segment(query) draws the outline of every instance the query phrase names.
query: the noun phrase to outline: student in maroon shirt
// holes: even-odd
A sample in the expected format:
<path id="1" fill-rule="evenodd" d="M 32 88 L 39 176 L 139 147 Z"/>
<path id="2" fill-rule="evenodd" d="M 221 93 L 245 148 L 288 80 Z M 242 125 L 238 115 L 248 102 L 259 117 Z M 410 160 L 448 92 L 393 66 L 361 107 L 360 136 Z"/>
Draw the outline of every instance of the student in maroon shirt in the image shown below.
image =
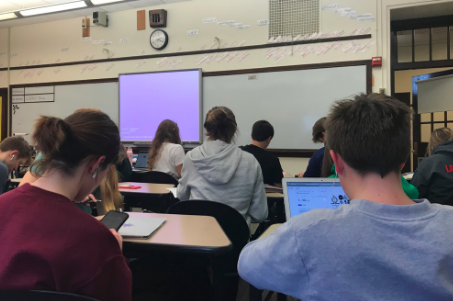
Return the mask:
<path id="1" fill-rule="evenodd" d="M 120 147 L 119 129 L 105 113 L 90 111 L 76 112 L 63 120 L 58 118 L 42 117 L 37 121 L 33 138 L 45 159 L 39 161 L 35 168 L 42 176 L 31 185 L 27 184 L 0 196 L 0 290 L 45 290 L 66 292 L 89 296 L 102 300 L 131 300 L 132 278 L 128 264 L 121 251 L 122 241 L 121 237 L 116 231 L 107 229 L 104 225 L 72 204 L 81 200 L 98 186 L 106 174 L 109 166 L 117 161 Z"/>

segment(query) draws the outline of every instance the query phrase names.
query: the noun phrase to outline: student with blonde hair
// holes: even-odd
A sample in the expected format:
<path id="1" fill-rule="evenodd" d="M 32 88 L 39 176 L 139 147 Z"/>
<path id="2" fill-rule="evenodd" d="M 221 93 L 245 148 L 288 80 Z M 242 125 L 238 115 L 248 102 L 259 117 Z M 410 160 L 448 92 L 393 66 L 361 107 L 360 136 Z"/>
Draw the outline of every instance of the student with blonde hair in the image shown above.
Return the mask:
<path id="1" fill-rule="evenodd" d="M 148 154 L 148 169 L 165 173 L 170 175 L 177 179 L 181 178 L 181 172 L 185 154 L 181 142 L 179 127 L 174 121 L 167 119 L 160 123 L 157 129 Z"/>
<path id="2" fill-rule="evenodd" d="M 100 184 L 113 164 L 117 161 L 120 148 L 119 129 L 105 113 L 93 111 L 84 111 L 72 114 L 63 120 L 55 117 L 41 117 L 36 122 L 33 139 L 43 155 L 42 159 L 34 163 L 36 173 L 42 175 L 31 184 L 27 183 L 0 197 L 0 239 L 2 246 L 0 261 L 0 290 L 46 290 L 73 293 L 92 297 L 101 300 L 126 301 L 131 300 L 132 277 L 127 261 L 121 252 L 122 238 L 115 230 L 109 229 L 97 220 L 75 207 L 73 203 L 81 200 Z"/>
<path id="3" fill-rule="evenodd" d="M 260 222 L 266 218 L 268 213 L 267 200 L 264 188 L 263 177 L 260 165 L 252 154 L 243 151 L 234 144 L 233 140 L 237 130 L 235 115 L 228 107 L 215 107 L 208 111 L 204 125 L 208 139 L 200 146 L 189 152 L 185 158 L 182 173 L 182 177 L 178 186 L 177 195 L 181 201 L 192 199 L 209 200 L 223 203 L 235 209 L 242 215 L 249 225 L 252 220 Z"/>
<path id="4" fill-rule="evenodd" d="M 441 128 L 433 131 L 427 148 L 427 155 L 428 157 L 422 160 L 414 174 L 411 182 L 418 190 L 421 198 L 427 198 L 433 203 L 437 203 L 445 205 L 453 205 L 453 190 L 452 186 L 453 180 L 453 131 L 449 128 Z"/>

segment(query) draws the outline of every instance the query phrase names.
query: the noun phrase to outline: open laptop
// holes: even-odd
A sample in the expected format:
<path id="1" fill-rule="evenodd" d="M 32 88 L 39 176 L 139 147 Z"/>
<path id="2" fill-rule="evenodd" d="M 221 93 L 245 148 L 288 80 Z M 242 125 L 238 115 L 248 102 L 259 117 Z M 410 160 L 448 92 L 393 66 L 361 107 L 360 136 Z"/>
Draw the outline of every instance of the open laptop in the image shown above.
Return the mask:
<path id="1" fill-rule="evenodd" d="M 349 204 L 349 200 L 344 192 L 338 179 L 324 178 L 283 178 L 283 189 L 286 219 L 288 220 L 292 217 L 296 216 L 314 209 L 322 209 L 327 208 L 336 209 L 345 204 Z"/>
<path id="2" fill-rule="evenodd" d="M 157 218 L 146 216 L 140 216 L 140 214 L 134 213 L 134 215 L 129 217 L 119 230 L 119 232 L 123 237 L 136 238 L 148 238 L 158 229 L 163 225 L 166 220 L 165 218 Z"/>
<path id="3" fill-rule="evenodd" d="M 148 153 L 149 152 L 140 152 L 138 155 L 135 166 L 135 169 L 147 169 Z"/>

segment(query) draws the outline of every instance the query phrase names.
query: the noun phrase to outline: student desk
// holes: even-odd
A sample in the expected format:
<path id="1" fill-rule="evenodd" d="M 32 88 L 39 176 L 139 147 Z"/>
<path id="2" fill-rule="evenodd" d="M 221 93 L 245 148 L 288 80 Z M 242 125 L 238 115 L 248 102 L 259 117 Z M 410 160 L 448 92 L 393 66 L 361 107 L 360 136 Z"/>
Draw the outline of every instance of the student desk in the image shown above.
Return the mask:
<path id="1" fill-rule="evenodd" d="M 11 189 L 17 188 L 22 180 L 22 178 L 12 178 L 14 179 L 9 179 L 9 185 L 6 185 L 10 187 L 8 188 Z"/>
<path id="2" fill-rule="evenodd" d="M 137 189 L 119 188 L 119 192 L 125 195 L 128 194 L 132 194 L 153 195 L 161 195 L 170 193 L 170 191 L 166 188 L 172 188 L 175 186 L 172 184 L 162 184 L 144 183 L 126 182 L 122 182 L 124 183 L 119 183 L 119 186 L 130 185 L 140 186 L 142 187 Z"/>
<path id="3" fill-rule="evenodd" d="M 135 215 L 165 218 L 166 222 L 154 233 L 147 239 L 142 239 L 124 238 L 123 243 L 123 252 L 126 257 L 133 258 L 145 257 L 150 255 L 150 251 L 177 252 L 182 252 L 196 254 L 205 254 L 215 261 L 217 256 L 222 254 L 232 249 L 233 245 L 220 226 L 215 218 L 208 216 L 200 216 L 169 214 L 141 213 L 127 212 L 131 216 Z M 216 301 L 222 300 L 223 292 L 223 275 L 213 268 L 213 288 Z M 96 217 L 100 219 L 103 217 Z"/>
<path id="4" fill-rule="evenodd" d="M 154 217 L 165 218 L 166 222 L 147 239 L 133 238 L 124 238 L 123 243 L 123 249 L 125 253 L 135 253 L 138 251 L 145 253 L 150 250 L 184 251 L 195 253 L 214 254 L 216 255 L 221 254 L 232 249 L 232 244 L 220 226 L 215 218 L 207 216 L 198 216 L 170 214 L 146 213 L 141 213 L 127 212 L 129 216 Z M 103 219 L 100 215 L 97 219 Z"/>
<path id="5" fill-rule="evenodd" d="M 271 234 L 279 228 L 282 224 L 280 223 L 278 224 L 274 224 L 269 227 L 258 239 L 262 239 L 265 238 Z"/>
<path id="6" fill-rule="evenodd" d="M 138 207 L 149 210 L 153 212 L 167 212 L 168 208 L 171 206 L 173 197 L 172 193 L 167 189 L 175 186 L 172 184 L 163 184 L 145 183 L 125 182 L 118 185 L 132 185 L 141 186 L 141 188 L 135 189 L 119 188 L 119 192 L 124 196 L 127 206 L 124 208 L 129 209 L 133 207 Z"/>

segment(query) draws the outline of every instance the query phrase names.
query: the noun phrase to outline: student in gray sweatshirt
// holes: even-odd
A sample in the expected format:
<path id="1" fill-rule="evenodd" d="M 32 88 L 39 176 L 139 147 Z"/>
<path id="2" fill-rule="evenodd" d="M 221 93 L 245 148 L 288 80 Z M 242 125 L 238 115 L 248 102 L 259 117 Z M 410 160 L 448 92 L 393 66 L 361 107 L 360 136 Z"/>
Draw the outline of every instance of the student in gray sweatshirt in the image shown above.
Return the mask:
<path id="1" fill-rule="evenodd" d="M 6 184 L 9 178 L 9 173 L 18 169 L 20 165 L 24 165 L 29 159 L 30 161 L 32 151 L 27 141 L 23 137 L 19 136 L 15 136 L 13 137 L 9 137 L 3 140 L 0 144 L 0 194 L 2 194 L 6 188 Z"/>
<path id="2" fill-rule="evenodd" d="M 377 94 L 366 95 L 360 94 L 353 99 L 337 102 L 332 108 L 326 124 L 330 153 L 343 188 L 350 200 L 350 205 L 344 205 L 337 209 L 318 209 L 294 217 L 265 239 L 259 239 L 247 245 L 241 253 L 238 266 L 240 276 L 255 287 L 280 292 L 306 301 L 315 300 L 377 300 L 384 301 L 393 300 L 404 301 L 433 300 L 440 301 L 453 300 L 453 237 L 450 232 L 453 227 L 453 207 L 429 203 L 426 199 L 410 200 L 401 188 L 400 171 L 409 155 L 411 147 L 410 138 L 410 120 L 412 112 L 409 107 L 393 98 Z"/>
<path id="3" fill-rule="evenodd" d="M 193 199 L 214 201 L 223 203 L 235 209 L 242 215 L 249 225 L 253 221 L 261 222 L 266 218 L 268 213 L 267 202 L 260 165 L 253 155 L 243 151 L 236 146 L 232 142 L 237 130 L 237 126 L 234 114 L 231 110 L 225 107 L 214 107 L 207 114 L 204 126 L 208 139 L 200 146 L 187 153 L 183 165 L 181 178 L 177 190 L 177 196 L 182 201 Z"/>

